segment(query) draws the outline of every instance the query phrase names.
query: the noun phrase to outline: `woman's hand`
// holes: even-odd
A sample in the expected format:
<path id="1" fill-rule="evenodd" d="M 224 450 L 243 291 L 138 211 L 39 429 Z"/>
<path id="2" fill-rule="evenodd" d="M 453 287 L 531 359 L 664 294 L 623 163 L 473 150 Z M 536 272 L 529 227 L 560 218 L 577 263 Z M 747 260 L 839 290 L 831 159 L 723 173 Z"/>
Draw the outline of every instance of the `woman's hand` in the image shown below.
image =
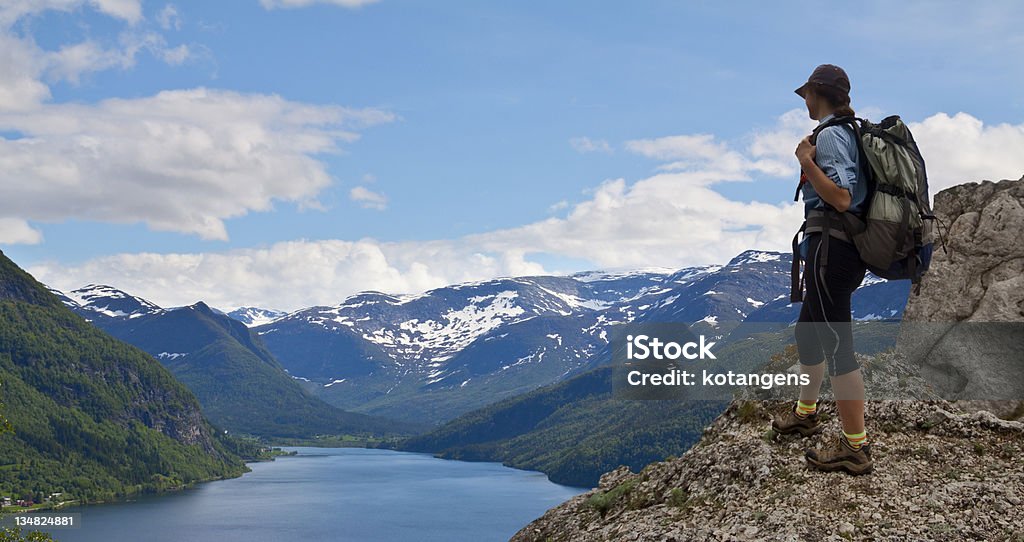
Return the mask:
<path id="1" fill-rule="evenodd" d="M 816 154 L 816 148 L 810 141 L 810 135 L 801 140 L 796 149 L 795 154 L 801 164 L 803 164 L 809 161 L 813 162 Z"/>

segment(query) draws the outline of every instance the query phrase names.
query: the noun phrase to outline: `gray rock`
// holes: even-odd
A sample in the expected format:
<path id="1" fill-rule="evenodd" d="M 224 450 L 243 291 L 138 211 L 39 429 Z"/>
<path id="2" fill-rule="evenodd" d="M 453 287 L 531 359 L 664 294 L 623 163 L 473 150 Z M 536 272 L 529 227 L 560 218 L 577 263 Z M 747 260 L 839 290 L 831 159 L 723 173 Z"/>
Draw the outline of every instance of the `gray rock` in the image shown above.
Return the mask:
<path id="1" fill-rule="evenodd" d="M 899 349 L 941 396 L 948 399 L 990 401 L 966 407 L 995 409 L 1004 417 L 1019 411 L 1024 395 L 1024 234 L 1024 184 L 1023 180 L 970 183 L 944 190 L 935 196 L 934 213 L 946 226 L 946 252 L 937 245 L 929 271 L 922 281 L 920 295 L 911 295 L 905 311 Z"/>

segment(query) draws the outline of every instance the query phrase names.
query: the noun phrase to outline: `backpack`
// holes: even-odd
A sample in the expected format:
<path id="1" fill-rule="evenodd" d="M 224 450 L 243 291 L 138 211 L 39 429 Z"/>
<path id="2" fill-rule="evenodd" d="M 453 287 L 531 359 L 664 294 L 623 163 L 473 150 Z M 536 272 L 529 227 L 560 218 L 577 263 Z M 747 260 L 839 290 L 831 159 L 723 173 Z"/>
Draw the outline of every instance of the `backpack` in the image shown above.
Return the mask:
<path id="1" fill-rule="evenodd" d="M 892 115 L 877 124 L 851 116 L 834 118 L 815 128 L 811 137 L 812 143 L 820 131 L 829 126 L 846 125 L 853 130 L 857 143 L 861 170 L 868 187 L 865 207 L 859 215 L 851 212 L 837 212 L 826 204 L 824 210 L 811 213 L 794 238 L 793 272 L 791 302 L 802 301 L 802 282 L 800 278 L 798 243 L 800 233 L 823 232 L 822 244 L 819 250 L 819 268 L 823 279 L 827 262 L 827 248 L 829 236 L 849 241 L 855 245 L 863 262 L 872 273 L 887 280 L 911 280 L 915 287 L 915 294 L 919 292 L 921 279 L 929 267 L 933 250 L 934 237 L 932 221 L 937 219 L 932 212 L 924 160 L 909 129 L 898 116 Z M 826 285 L 825 294 L 832 300 Z"/>

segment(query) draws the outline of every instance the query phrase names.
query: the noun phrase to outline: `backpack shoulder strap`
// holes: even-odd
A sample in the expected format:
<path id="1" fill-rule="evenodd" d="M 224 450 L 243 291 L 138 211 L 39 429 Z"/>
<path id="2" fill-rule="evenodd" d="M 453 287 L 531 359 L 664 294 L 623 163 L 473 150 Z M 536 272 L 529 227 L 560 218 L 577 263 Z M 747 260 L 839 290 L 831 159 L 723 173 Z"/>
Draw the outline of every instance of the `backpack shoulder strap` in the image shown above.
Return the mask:
<path id="1" fill-rule="evenodd" d="M 826 128 L 839 125 L 849 125 L 853 130 L 857 140 L 858 146 L 860 146 L 860 123 L 862 120 L 852 116 L 844 116 L 842 117 L 835 117 L 815 127 L 811 135 L 811 143 L 814 144 L 819 133 Z"/>

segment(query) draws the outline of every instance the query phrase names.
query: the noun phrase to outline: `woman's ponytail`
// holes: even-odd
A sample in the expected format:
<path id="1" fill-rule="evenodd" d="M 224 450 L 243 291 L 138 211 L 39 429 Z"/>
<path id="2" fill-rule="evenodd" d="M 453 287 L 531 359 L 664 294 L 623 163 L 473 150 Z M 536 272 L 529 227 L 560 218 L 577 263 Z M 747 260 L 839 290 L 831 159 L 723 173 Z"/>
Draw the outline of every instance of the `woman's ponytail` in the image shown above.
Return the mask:
<path id="1" fill-rule="evenodd" d="M 834 108 L 834 117 L 855 116 L 855 112 L 850 105 L 850 96 L 845 92 L 834 87 L 819 84 L 815 84 L 813 90 L 817 94 L 822 97 Z"/>
<path id="2" fill-rule="evenodd" d="M 839 107 L 833 112 L 836 117 L 856 116 L 855 111 L 851 108 L 849 104 L 847 104 Z"/>

